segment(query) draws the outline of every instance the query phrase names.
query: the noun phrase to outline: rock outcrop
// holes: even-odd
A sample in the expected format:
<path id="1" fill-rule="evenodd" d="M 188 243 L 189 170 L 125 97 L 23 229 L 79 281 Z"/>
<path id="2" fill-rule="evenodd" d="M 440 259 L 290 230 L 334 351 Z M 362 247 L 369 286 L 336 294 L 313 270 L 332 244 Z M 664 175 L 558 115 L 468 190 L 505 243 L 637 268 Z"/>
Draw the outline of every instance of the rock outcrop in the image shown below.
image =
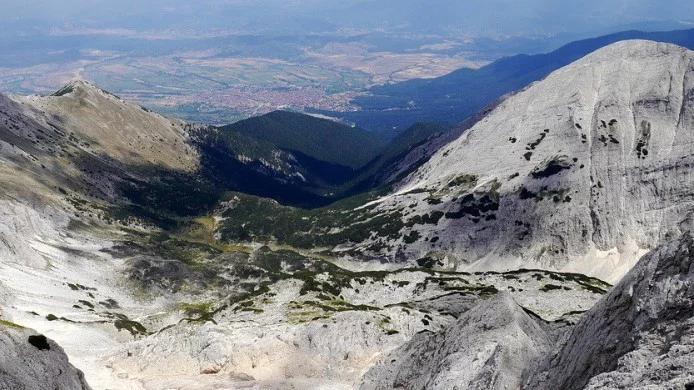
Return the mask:
<path id="1" fill-rule="evenodd" d="M 551 339 L 536 320 L 532 318 L 507 294 L 500 294 L 495 298 L 482 302 L 456 320 L 450 327 L 440 333 L 424 332 L 418 334 L 409 342 L 383 358 L 381 363 L 370 370 L 364 377 L 360 390 L 381 390 L 399 388 L 416 390 L 471 389 L 511 389 L 520 387 L 522 374 L 528 362 L 537 359 L 550 348 Z"/>
<path id="2" fill-rule="evenodd" d="M 53 341 L 31 330 L 0 320 L 0 389 L 17 390 L 89 390 L 90 386 L 86 382 L 82 373 L 70 364 L 62 348 Z"/>
<path id="3" fill-rule="evenodd" d="M 527 380 L 525 388 L 534 390 L 553 389 L 611 389 L 618 388 L 641 389 L 694 389 L 694 238 L 691 233 L 685 233 L 682 237 L 666 244 L 643 257 L 630 273 L 607 295 L 585 314 L 561 348 L 546 359 Z"/>

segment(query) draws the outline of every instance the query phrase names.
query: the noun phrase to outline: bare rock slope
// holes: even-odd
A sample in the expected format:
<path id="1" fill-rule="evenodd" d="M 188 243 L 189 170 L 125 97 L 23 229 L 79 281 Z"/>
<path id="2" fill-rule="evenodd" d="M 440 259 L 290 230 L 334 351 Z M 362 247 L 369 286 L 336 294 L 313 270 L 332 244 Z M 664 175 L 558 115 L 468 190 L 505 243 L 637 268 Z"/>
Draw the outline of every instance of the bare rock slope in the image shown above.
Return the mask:
<path id="1" fill-rule="evenodd" d="M 110 201 L 120 195 L 117 188 L 124 178 L 139 177 L 143 180 L 150 179 L 158 169 L 169 172 L 189 173 L 199 169 L 199 155 L 191 144 L 189 133 L 193 126 L 175 119 L 168 118 L 127 102 L 84 81 L 73 81 L 50 96 L 0 96 L 0 177 L 4 184 L 0 190 L 0 197 L 28 200 L 34 203 L 51 204 L 60 203 L 59 198 L 70 193 L 75 196 Z"/>
<path id="2" fill-rule="evenodd" d="M 530 267 L 578 270 L 610 278 L 622 276 L 641 253 L 687 228 L 692 204 L 692 66 L 694 53 L 678 47 L 638 41 L 613 45 L 561 70 L 507 100 L 402 183 L 399 191 L 363 208 L 395 218 L 377 220 L 387 235 L 379 237 L 364 224 L 368 239 L 355 245 L 422 262 L 421 268 L 395 270 L 354 261 L 346 244 L 344 259 L 327 258 L 327 252 L 293 251 L 274 243 L 224 242 L 218 239 L 225 215 L 197 215 L 172 234 L 115 214 L 108 208 L 119 195 L 118 184 L 132 180 L 143 186 L 160 167 L 168 173 L 196 171 L 203 164 L 188 142 L 191 126 L 150 113 L 85 83 L 74 84 L 48 98 L 0 98 L 0 294 L 3 318 L 36 329 L 59 342 L 95 388 L 342 388 L 353 388 L 377 360 L 384 363 L 368 377 L 374 386 L 388 386 L 400 380 L 433 389 L 464 381 L 473 385 L 518 387 L 526 363 L 541 355 L 553 338 L 507 297 L 489 300 L 466 314 L 477 303 L 507 290 L 516 302 L 550 322 L 588 309 L 604 291 L 605 283 L 579 275 L 536 270 L 468 273 L 422 268 L 497 269 Z M 654 344 L 625 343 L 625 349 L 597 353 L 620 361 L 584 375 L 581 361 L 561 361 L 596 386 L 615 369 L 637 375 L 637 356 L 624 361 L 630 351 L 668 353 L 688 350 L 685 342 L 666 350 L 637 349 L 642 345 L 666 345 L 689 331 L 684 327 L 664 339 L 628 316 L 612 320 L 617 336 L 624 336 L 621 320 L 645 330 Z M 550 364 L 528 380 L 560 384 L 561 377 Z M 400 349 L 407 356 L 394 362 L 382 358 L 419 333 L 413 342 Z M 685 307 L 659 312 L 656 299 L 648 307 L 655 314 L 688 313 Z M 690 285 L 672 276 L 672 289 Z M 526 357 L 522 361 L 511 359 L 511 353 Z M 181 196 L 163 191 L 167 199 Z M 576 343 L 587 342 L 575 332 Z"/>
<path id="3" fill-rule="evenodd" d="M 401 215 L 404 225 L 398 238 L 376 237 L 352 247 L 367 254 L 370 248 L 383 246 L 392 259 L 405 260 L 430 256 L 445 259 L 444 265 L 460 269 L 499 270 L 526 267 L 567 270 L 617 281 L 632 267 L 639 257 L 667 238 L 677 236 L 694 208 L 692 169 L 694 162 L 694 52 L 678 46 L 647 41 L 624 41 L 599 50 L 552 74 L 504 101 L 482 120 L 456 140 L 441 149 L 424 165 L 402 182 L 397 191 L 377 201 L 379 214 Z"/>

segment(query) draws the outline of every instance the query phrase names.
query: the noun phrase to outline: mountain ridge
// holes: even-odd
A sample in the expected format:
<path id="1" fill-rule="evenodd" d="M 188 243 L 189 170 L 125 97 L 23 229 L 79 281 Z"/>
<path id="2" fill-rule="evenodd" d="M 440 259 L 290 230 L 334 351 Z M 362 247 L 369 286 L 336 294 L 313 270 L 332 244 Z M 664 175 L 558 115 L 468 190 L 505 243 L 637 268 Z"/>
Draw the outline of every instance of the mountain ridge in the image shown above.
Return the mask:
<path id="1" fill-rule="evenodd" d="M 691 287 L 694 243 L 691 231 L 686 231 L 681 236 L 665 243 L 642 258 L 626 277 L 582 317 L 567 339 L 550 354 L 526 377 L 525 389 L 546 389 L 653 388 L 686 388 L 691 386 L 694 380 L 691 365 L 694 340 L 690 327 L 693 320 Z"/>
<path id="2" fill-rule="evenodd" d="M 376 390 L 402 387 L 416 389 L 451 389 L 460 386 L 469 389 L 499 389 L 520 388 L 524 367 L 528 362 L 539 358 L 550 349 L 552 341 L 540 325 L 514 301 L 509 294 L 501 292 L 496 297 L 483 301 L 465 313 L 445 329 L 438 333 L 423 332 L 414 336 L 412 340 L 386 356 L 363 377 L 360 390 Z"/>
<path id="3" fill-rule="evenodd" d="M 654 388 L 687 389 L 694 383 L 694 374 L 691 370 L 694 341 L 691 325 L 694 319 L 691 303 L 694 240 L 690 230 L 679 237 L 664 243 L 641 258 L 635 267 L 573 325 L 561 320 L 549 322 L 520 307 L 513 298 L 502 293 L 493 299 L 482 301 L 451 324 L 437 333 L 423 332 L 416 335 L 408 342 L 381 359 L 362 379 L 361 390 L 403 388 L 452 389 L 462 384 L 471 389 L 600 389 L 650 389 Z M 506 359 L 503 354 L 513 354 Z"/>
<path id="4" fill-rule="evenodd" d="M 694 29 L 663 32 L 626 31 L 569 43 L 549 53 L 530 55 L 523 54 L 499 59 L 479 69 L 463 68 L 441 77 L 425 80 L 412 80 L 396 84 L 373 87 L 370 92 L 372 96 L 359 97 L 354 100 L 355 104 L 361 106 L 364 112 L 349 113 L 341 115 L 335 114 L 366 128 L 381 129 L 388 132 L 395 126 L 402 128 L 416 121 L 430 121 L 442 123 L 449 126 L 455 125 L 481 110 L 499 96 L 524 88 L 531 83 L 542 79 L 552 72 L 598 49 L 619 41 L 633 39 L 644 39 L 676 44 L 694 50 Z"/>
<path id="5" fill-rule="evenodd" d="M 358 128 L 353 128 L 327 119 L 315 118 L 308 122 L 309 116 L 288 111 L 275 111 L 268 114 L 221 127 L 220 131 L 232 131 L 261 140 L 270 142 L 286 150 L 298 151 L 323 161 L 348 167 L 355 170 L 362 167 L 387 145 L 384 141 L 374 134 Z"/>

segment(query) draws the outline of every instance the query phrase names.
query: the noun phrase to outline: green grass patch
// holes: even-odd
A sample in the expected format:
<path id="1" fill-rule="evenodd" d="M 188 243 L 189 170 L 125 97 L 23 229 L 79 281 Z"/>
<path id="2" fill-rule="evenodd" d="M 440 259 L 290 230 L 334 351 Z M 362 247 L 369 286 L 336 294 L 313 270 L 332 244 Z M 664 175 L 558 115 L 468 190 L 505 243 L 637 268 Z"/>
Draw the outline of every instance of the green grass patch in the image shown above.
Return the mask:
<path id="1" fill-rule="evenodd" d="M 8 321 L 2 320 L 0 320 L 0 325 L 6 327 L 18 330 L 26 329 L 26 328 L 22 326 Z"/>
<path id="2" fill-rule="evenodd" d="M 178 309 L 183 311 L 187 318 L 185 319 L 189 322 L 211 322 L 216 323 L 214 319 L 215 310 L 213 310 L 212 303 L 199 303 L 195 304 L 185 303 L 181 303 L 178 308 Z"/>
<path id="3" fill-rule="evenodd" d="M 344 200 L 323 208 L 308 210 L 281 205 L 272 200 L 234 193 L 236 200 L 233 208 L 228 209 L 221 214 L 225 218 L 218 230 L 223 241 L 228 242 L 273 241 L 283 245 L 306 249 L 334 246 L 346 242 L 362 242 L 373 236 L 385 238 L 396 239 L 400 237 L 400 232 L 404 225 L 401 212 L 395 211 L 387 214 L 375 213 L 373 208 L 355 208 L 372 198 L 374 194 L 365 194 L 361 196 Z"/>
<path id="4" fill-rule="evenodd" d="M 449 182 L 447 185 L 449 188 L 454 187 L 462 187 L 465 189 L 469 189 L 473 187 L 477 184 L 477 176 L 468 174 L 464 174 L 458 176 Z"/>

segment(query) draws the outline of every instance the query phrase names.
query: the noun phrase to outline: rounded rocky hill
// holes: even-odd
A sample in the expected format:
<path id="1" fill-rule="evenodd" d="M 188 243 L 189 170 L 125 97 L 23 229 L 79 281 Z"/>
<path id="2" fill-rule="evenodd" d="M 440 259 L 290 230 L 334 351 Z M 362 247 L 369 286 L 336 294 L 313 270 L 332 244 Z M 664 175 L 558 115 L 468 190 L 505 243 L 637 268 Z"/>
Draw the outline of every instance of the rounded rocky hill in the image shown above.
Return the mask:
<path id="1" fill-rule="evenodd" d="M 615 281 L 625 274 L 640 256 L 666 238 L 679 234 L 693 208 L 694 185 L 690 178 L 694 161 L 693 133 L 694 125 L 694 52 L 674 45 L 634 40 L 613 44 L 553 73 L 503 102 L 495 110 L 456 140 L 441 149 L 424 165 L 403 181 L 396 191 L 376 201 L 376 212 L 383 214 L 403 214 L 404 226 L 399 239 L 374 239 L 357 247 L 366 248 L 378 240 L 393 259 L 437 258 L 440 264 L 460 269 L 493 270 L 532 267 L 575 271 Z"/>

